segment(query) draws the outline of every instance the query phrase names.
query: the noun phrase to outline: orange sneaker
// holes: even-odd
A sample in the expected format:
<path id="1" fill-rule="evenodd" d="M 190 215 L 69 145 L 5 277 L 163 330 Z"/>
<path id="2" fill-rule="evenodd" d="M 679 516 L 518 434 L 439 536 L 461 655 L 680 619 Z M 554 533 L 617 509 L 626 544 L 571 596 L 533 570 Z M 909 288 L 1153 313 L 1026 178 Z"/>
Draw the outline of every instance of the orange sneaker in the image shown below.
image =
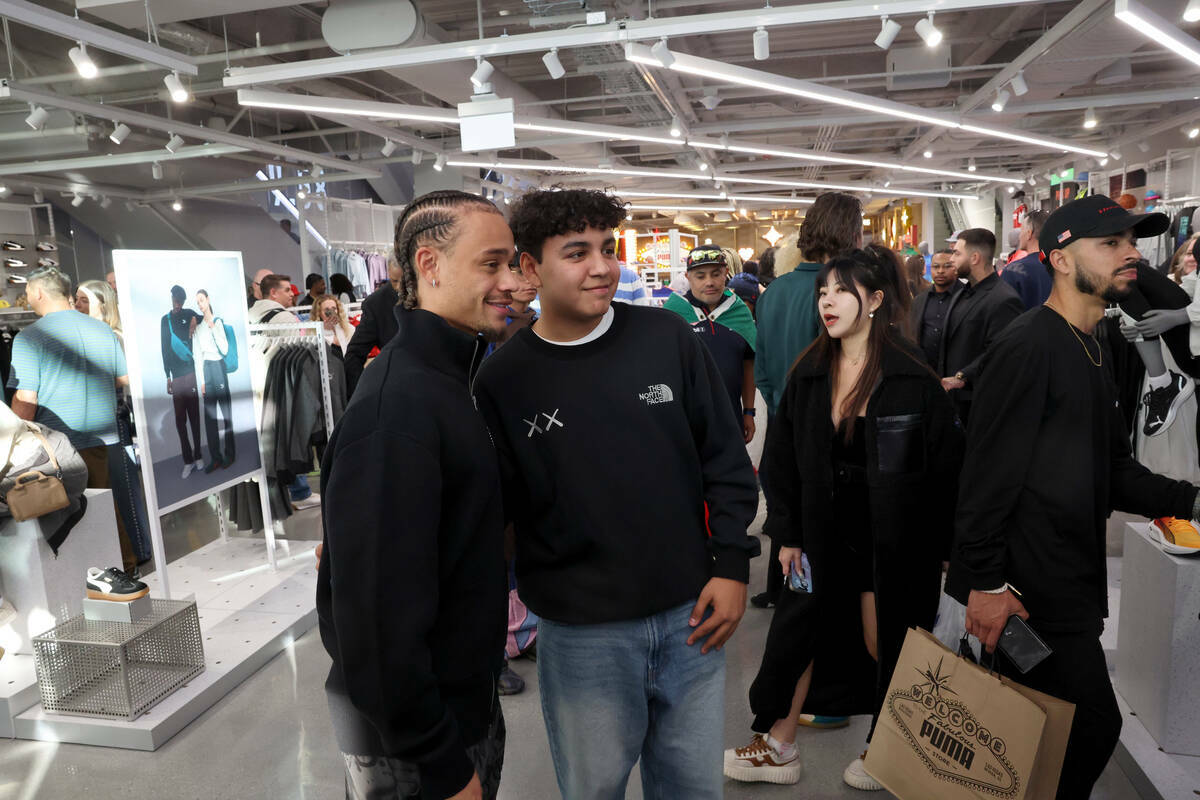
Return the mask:
<path id="1" fill-rule="evenodd" d="M 1154 519 L 1149 526 L 1150 535 L 1162 548 L 1167 553 L 1178 555 L 1195 555 L 1200 554 L 1200 531 L 1189 521 L 1172 517 Z"/>

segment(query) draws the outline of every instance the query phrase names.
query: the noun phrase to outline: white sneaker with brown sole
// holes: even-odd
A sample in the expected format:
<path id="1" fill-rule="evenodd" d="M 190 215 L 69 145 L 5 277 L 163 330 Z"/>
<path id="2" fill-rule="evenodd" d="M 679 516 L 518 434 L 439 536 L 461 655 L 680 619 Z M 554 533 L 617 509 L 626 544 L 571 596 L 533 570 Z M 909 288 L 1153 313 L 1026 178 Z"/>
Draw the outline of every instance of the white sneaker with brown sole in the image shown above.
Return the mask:
<path id="1" fill-rule="evenodd" d="M 881 791 L 884 787 L 865 770 L 864 761 L 866 754 L 865 751 L 860 757 L 856 759 L 844 770 L 843 777 L 844 782 L 853 788 L 864 791 Z"/>
<path id="2" fill-rule="evenodd" d="M 797 753 L 793 752 L 790 757 L 782 756 L 767 740 L 764 734 L 755 734 L 754 738 L 748 746 L 726 750 L 724 754 L 724 776 L 742 782 L 765 782 L 779 784 L 795 784 L 801 776 L 802 766 Z"/>

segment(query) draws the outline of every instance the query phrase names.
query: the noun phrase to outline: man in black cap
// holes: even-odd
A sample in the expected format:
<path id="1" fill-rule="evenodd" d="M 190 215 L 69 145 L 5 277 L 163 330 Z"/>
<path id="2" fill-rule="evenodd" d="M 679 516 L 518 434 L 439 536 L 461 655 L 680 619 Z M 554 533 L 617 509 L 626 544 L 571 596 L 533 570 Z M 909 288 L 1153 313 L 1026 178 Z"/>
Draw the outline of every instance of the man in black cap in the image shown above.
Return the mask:
<path id="1" fill-rule="evenodd" d="M 967 627 L 992 653 L 1010 616 L 1025 618 L 1053 652 L 1047 659 L 1022 676 L 1004 656 L 996 657 L 996 668 L 1025 685 L 1077 704 L 1057 795 L 1060 800 L 1087 798 L 1113 752 L 1120 733 L 1121 719 L 1099 639 L 1108 612 L 1105 537 L 1106 519 L 1114 509 L 1147 516 L 1197 517 L 1197 487 L 1153 474 L 1133 459 L 1103 348 L 1092 333 L 1108 304 L 1125 298 L 1137 274 L 1136 237 L 1161 234 L 1169 223 L 1164 214 L 1132 215 L 1105 196 L 1093 196 L 1067 204 L 1049 216 L 1039 238 L 1040 252 L 1055 284 L 1046 304 L 1021 316 L 997 339 L 977 389 L 961 481 L 956 538 L 946 591 L 967 605 Z"/>

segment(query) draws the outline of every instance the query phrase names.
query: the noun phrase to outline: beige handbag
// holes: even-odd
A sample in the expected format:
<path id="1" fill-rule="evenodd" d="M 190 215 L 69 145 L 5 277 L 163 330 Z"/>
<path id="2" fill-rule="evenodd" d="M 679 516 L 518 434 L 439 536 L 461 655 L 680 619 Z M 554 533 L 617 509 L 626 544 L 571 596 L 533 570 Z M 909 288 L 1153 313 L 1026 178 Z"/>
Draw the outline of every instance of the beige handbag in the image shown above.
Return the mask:
<path id="1" fill-rule="evenodd" d="M 27 424 L 26 429 L 37 437 L 47 455 L 55 474 L 48 475 L 38 470 L 30 470 L 18 476 L 4 500 L 13 518 L 18 521 L 26 521 L 68 507 L 70 502 L 62 480 L 62 471 L 50 445 L 36 425 Z M 18 436 L 14 435 L 6 463 L 0 474 L 1 483 L 12 468 L 12 457 Z"/>

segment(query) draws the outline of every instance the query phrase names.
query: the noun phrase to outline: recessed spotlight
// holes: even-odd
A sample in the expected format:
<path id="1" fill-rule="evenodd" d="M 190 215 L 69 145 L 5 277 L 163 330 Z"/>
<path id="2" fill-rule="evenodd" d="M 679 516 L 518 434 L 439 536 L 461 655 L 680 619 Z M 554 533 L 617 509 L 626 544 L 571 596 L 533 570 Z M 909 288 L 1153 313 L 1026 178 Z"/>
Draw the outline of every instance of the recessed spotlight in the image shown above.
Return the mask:
<path id="1" fill-rule="evenodd" d="M 877 47 L 886 51 L 891 47 L 902 28 L 901 24 L 885 15 L 881 17 L 881 29 L 874 42 Z"/>
<path id="2" fill-rule="evenodd" d="M 941 42 L 943 38 L 943 34 L 934 24 L 933 20 L 934 16 L 934 11 L 929 11 L 927 17 L 918 21 L 915 26 L 916 31 L 928 47 L 933 48 L 937 47 Z"/>
<path id="3" fill-rule="evenodd" d="M 84 43 L 80 41 L 77 46 L 70 49 L 68 55 L 80 76 L 85 79 L 94 79 L 98 74 L 98 68 L 88 54 Z"/>
<path id="4" fill-rule="evenodd" d="M 166 87 L 172 100 L 177 103 L 181 103 L 186 102 L 189 98 L 189 94 L 186 88 L 183 84 L 177 73 L 173 72 L 167 74 L 162 81 Z"/>

